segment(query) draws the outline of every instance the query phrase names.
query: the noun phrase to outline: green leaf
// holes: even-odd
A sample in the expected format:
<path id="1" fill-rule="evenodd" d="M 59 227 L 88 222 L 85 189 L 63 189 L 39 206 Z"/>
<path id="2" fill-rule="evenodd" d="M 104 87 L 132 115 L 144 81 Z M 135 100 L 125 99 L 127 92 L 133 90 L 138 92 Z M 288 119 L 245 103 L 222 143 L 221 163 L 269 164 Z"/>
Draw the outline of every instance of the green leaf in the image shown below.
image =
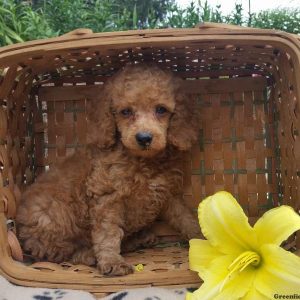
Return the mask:
<path id="1" fill-rule="evenodd" d="M 136 29 L 138 28 L 138 22 L 137 11 L 137 7 L 135 3 L 133 13 L 133 28 Z"/>

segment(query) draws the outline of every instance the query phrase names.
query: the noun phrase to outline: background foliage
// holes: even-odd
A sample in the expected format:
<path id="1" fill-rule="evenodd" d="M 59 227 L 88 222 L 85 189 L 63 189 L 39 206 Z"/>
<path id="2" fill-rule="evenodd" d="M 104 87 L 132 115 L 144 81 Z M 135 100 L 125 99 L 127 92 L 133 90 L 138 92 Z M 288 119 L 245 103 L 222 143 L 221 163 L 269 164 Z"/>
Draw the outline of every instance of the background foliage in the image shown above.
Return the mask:
<path id="1" fill-rule="evenodd" d="M 77 28 L 90 28 L 95 32 L 123 30 L 143 28 L 192 27 L 203 21 L 218 22 L 247 26 L 278 29 L 298 34 L 300 33 L 300 8 L 295 10 L 283 9 L 262 11 L 256 14 L 244 14 L 243 7 L 237 3 L 231 14 L 223 15 L 221 6 L 211 7 L 207 1 L 192 1 L 188 7 L 182 8 L 173 0 L 34 0 L 30 1 L 10 0 L 0 0 L 0 46 L 24 41 L 50 37 L 63 34 Z"/>

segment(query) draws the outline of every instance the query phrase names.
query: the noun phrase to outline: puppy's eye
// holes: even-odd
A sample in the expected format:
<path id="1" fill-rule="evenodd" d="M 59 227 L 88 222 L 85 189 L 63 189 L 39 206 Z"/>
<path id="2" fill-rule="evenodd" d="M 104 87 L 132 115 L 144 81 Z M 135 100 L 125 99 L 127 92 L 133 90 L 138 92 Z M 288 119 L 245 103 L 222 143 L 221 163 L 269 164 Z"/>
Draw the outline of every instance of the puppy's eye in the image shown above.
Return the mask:
<path id="1" fill-rule="evenodd" d="M 126 117 L 128 117 L 132 115 L 133 115 L 133 113 L 132 109 L 128 108 L 122 110 L 121 109 L 120 114 Z"/>
<path id="2" fill-rule="evenodd" d="M 157 106 L 155 110 L 156 114 L 159 115 L 163 115 L 167 113 L 168 111 L 165 107 L 161 106 Z"/>

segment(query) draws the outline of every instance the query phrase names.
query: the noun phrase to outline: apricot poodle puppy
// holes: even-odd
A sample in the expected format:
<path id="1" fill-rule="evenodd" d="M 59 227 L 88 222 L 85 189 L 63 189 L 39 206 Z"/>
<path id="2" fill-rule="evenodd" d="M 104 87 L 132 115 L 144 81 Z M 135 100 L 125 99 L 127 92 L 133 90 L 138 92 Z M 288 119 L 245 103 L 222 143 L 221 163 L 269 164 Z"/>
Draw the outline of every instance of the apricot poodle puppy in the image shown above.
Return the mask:
<path id="1" fill-rule="evenodd" d="M 180 88 L 182 80 L 173 76 L 171 72 L 164 71 L 153 65 L 131 65 L 124 68 L 105 83 L 102 94 L 91 102 L 88 125 L 88 145 L 84 151 L 80 151 L 64 160 L 39 177 L 24 193 L 17 214 L 18 233 L 24 250 L 30 253 L 37 260 L 47 260 L 58 263 L 65 261 L 90 265 L 96 264 L 101 273 L 107 275 L 125 275 L 133 272 L 132 266 L 126 263 L 121 253 L 139 246 L 147 246 L 155 240 L 152 234 L 147 231 L 153 222 L 159 218 L 165 220 L 187 239 L 199 236 L 199 227 L 195 217 L 184 204 L 182 186 L 183 176 L 181 168 L 183 154 L 196 141 L 199 123 L 195 100 L 185 95 Z"/>

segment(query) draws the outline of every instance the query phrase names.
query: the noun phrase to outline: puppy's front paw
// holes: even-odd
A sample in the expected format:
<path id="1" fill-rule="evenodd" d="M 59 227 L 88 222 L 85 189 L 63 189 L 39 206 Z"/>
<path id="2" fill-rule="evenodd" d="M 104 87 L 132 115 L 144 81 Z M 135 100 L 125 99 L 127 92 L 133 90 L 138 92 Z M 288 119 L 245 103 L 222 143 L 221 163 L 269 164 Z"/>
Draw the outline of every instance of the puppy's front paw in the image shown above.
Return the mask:
<path id="1" fill-rule="evenodd" d="M 126 263 L 124 259 L 121 256 L 117 258 L 115 257 L 106 257 L 100 261 L 98 263 L 98 268 L 101 274 L 109 276 L 120 276 L 127 275 L 133 273 L 133 268 L 130 264 Z"/>

